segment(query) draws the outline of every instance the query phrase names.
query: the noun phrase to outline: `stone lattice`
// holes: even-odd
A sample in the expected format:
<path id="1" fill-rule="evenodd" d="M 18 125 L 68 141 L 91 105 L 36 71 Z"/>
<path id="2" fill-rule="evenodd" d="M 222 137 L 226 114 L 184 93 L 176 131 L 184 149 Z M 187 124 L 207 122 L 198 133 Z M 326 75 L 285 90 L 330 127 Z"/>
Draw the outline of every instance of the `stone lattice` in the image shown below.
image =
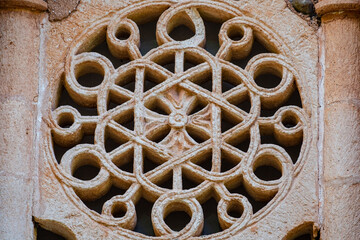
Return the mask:
<path id="1" fill-rule="evenodd" d="M 201 235 L 204 222 L 203 203 L 212 196 L 218 201 L 217 214 L 222 231 L 208 237 L 225 237 L 240 231 L 269 213 L 286 195 L 293 180 L 299 172 L 309 147 L 309 117 L 300 106 L 284 106 L 293 92 L 297 90 L 296 82 L 301 78 L 293 62 L 291 52 L 276 33 L 264 23 L 246 16 L 229 4 L 210 1 L 203 1 L 176 3 L 165 1 L 152 1 L 133 5 L 94 22 L 70 46 L 66 59 L 63 84 L 72 99 L 80 106 L 97 108 L 97 116 L 81 115 L 77 109 L 71 106 L 60 106 L 54 109 L 50 118 L 51 132 L 47 140 L 63 147 L 71 147 L 62 157 L 58 164 L 50 148 L 50 165 L 63 186 L 67 195 L 77 207 L 94 220 L 110 228 L 120 229 L 129 236 L 138 237 L 144 236 L 133 231 L 137 223 L 136 204 L 142 196 L 154 204 L 150 213 L 155 234 L 168 239 L 183 238 Z M 137 23 L 147 21 L 155 16 L 160 16 L 157 22 L 156 39 L 159 46 L 143 56 L 139 50 L 140 35 Z M 218 36 L 220 47 L 214 56 L 203 48 L 206 42 L 204 22 L 209 20 L 223 23 Z M 83 202 L 95 200 L 106 194 L 112 185 L 125 190 L 124 194 L 115 196 L 105 202 L 101 214 L 89 210 Z M 192 219 L 181 231 L 173 231 L 164 220 L 173 211 L 186 212 Z M 130 59 L 128 63 L 115 68 L 110 60 L 92 49 L 105 39 L 110 53 L 118 59 Z M 261 53 L 252 57 L 243 69 L 231 61 L 247 58 L 256 39 L 272 53 Z M 181 24 L 194 31 L 194 36 L 178 42 L 168 35 Z M 258 201 L 268 201 L 265 207 L 255 213 L 247 196 L 229 191 L 242 185 L 252 198 Z M 256 170 L 264 166 L 274 167 L 282 176 L 271 180 L 264 180 L 255 174 Z M 100 170 L 98 174 L 89 180 L 78 179 L 74 174 L 79 168 L 90 165 Z M 90 73 L 101 74 L 103 79 L 99 85 L 91 87 L 81 85 L 78 79 Z M 275 86 L 263 87 L 255 80 L 262 75 L 274 75 L 282 80 Z M 288 147 L 303 144 L 297 161 L 293 161 L 284 147 Z M 278 144 L 261 142 L 263 133 L 272 133 Z M 80 143 L 84 135 L 94 132 L 94 144 Z M 108 152 L 105 144 L 108 139 L 113 139 L 120 145 Z M 261 116 L 261 110 L 278 108 L 272 116 Z M 196 185 L 185 189 L 183 181 L 185 176 Z M 250 145 L 245 148 L 235 147 L 248 139 Z M 133 168 L 127 171 L 121 167 L 132 162 Z M 161 185 L 169 180 L 173 183 L 167 188 Z M 247 101 L 251 108 L 247 109 L 240 104 Z M 230 83 L 233 87 L 226 90 L 225 85 Z M 225 160 L 232 166 L 225 169 Z M 149 170 L 146 166 L 150 163 L 155 166 Z M 210 159 L 209 168 L 204 165 Z M 231 212 L 239 212 L 236 216 Z"/>

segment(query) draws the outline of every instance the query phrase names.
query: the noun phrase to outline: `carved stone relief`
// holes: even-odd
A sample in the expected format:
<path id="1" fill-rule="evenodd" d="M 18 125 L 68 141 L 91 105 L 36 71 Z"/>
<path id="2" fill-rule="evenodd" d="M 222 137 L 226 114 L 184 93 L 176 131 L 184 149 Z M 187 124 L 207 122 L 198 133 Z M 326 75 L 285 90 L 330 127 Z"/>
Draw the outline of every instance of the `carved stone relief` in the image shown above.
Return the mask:
<path id="1" fill-rule="evenodd" d="M 293 29 L 283 27 L 280 18 L 270 16 L 264 5 L 249 13 L 259 5 L 221 1 L 193 1 L 187 2 L 159 1 L 144 1 L 111 11 L 90 24 L 83 20 L 75 30 L 68 30 L 74 24 L 71 20 L 62 23 L 71 37 L 70 42 L 60 33 L 65 45 L 58 48 L 59 56 L 49 55 L 48 77 L 53 91 L 48 95 L 49 107 L 43 117 L 45 124 L 43 133 L 45 150 L 40 174 L 44 176 L 40 182 L 42 190 L 37 218 L 49 227 L 54 222 L 65 229 L 62 233 L 71 238 L 85 239 L 144 238 L 152 236 L 138 230 L 141 212 L 146 209 L 138 203 L 144 199 L 149 205 L 153 233 L 160 239 L 184 239 L 200 237 L 204 239 L 227 239 L 233 236 L 252 236 L 261 239 L 278 239 L 297 226 L 306 223 L 313 225 L 317 222 L 316 193 L 317 169 L 315 140 L 317 136 L 316 108 L 317 94 L 307 85 L 316 82 L 316 46 L 311 27 L 288 11 L 283 9 Z M 154 48 L 145 50 L 140 25 L 156 21 L 156 41 Z M 216 36 L 219 49 L 210 47 L 208 22 L 216 22 L 220 27 Z M 206 214 L 214 214 L 220 226 L 218 232 L 207 232 Z M 50 23 L 54 34 L 50 38 L 48 51 L 59 43 L 57 33 L 60 23 Z M 181 226 L 174 226 L 166 217 L 187 215 L 189 221 Z M 90 6 L 80 3 L 78 16 L 75 12 L 73 18 L 89 17 Z M 216 200 L 216 208 L 206 209 L 209 199 Z M 272 9 L 280 9 L 284 4 L 277 0 Z M 272 221 L 279 230 L 269 233 Z M 92 204 L 100 199 L 103 204 L 99 207 Z M 190 34 L 186 35 L 182 28 L 190 29 Z M 304 30 L 303 35 L 297 30 Z"/>

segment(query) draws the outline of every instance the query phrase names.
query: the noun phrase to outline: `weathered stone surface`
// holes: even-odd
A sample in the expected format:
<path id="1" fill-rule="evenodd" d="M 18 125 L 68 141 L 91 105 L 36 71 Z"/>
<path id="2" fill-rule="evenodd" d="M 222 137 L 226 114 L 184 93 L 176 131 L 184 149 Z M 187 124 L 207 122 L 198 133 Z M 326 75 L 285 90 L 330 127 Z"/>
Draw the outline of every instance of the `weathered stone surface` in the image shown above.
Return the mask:
<path id="1" fill-rule="evenodd" d="M 296 10 L 301 13 L 307 15 L 313 15 L 314 13 L 314 5 L 312 0 L 290 0 L 290 2 L 295 9 Z"/>
<path id="2" fill-rule="evenodd" d="M 360 173 L 359 120 L 360 66 L 359 62 L 360 46 L 360 16 L 358 11 L 360 6 L 358 1 L 321 0 L 316 6 L 318 13 L 322 15 L 322 22 L 323 34 L 321 38 L 325 40 L 323 46 L 324 54 L 324 117 L 324 161 L 323 165 L 324 207 L 322 216 L 323 220 L 322 235 L 323 239 L 356 239 L 360 234 L 359 198 L 360 194 Z"/>
<path id="3" fill-rule="evenodd" d="M 12 99 L 7 99 L 1 103 L 0 111 L 7 114 L 2 115 L 0 124 L 1 132 L 1 144 L 4 149 L 1 153 L 0 165 L 4 167 L 0 168 L 5 172 L 12 174 L 21 175 L 25 177 L 31 177 L 34 165 L 32 159 L 34 153 L 33 149 L 34 133 L 33 129 L 36 116 L 36 109 L 32 102 L 27 102 L 22 100 Z M 21 135 L 23 142 L 19 144 L 18 134 Z M 8 159 L 14 159 L 11 161 Z"/>
<path id="4" fill-rule="evenodd" d="M 63 19 L 69 16 L 72 12 L 76 10 L 77 5 L 79 4 L 80 0 L 47 0 L 48 9 L 49 15 L 49 20 L 52 21 L 58 21 Z"/>
<path id="5" fill-rule="evenodd" d="M 202 209 L 207 198 L 214 197 L 216 204 L 211 213 L 220 218 L 218 232 L 201 237 L 207 239 L 291 239 L 304 233 L 316 235 L 321 225 L 321 239 L 357 239 L 360 227 L 359 183 L 360 169 L 359 155 L 360 27 L 359 2 L 355 0 L 322 0 L 315 6 L 322 20 L 320 49 L 325 53 L 318 62 L 316 30 L 287 9 L 285 1 L 193 1 L 189 2 L 159 1 L 96 1 L 90 0 L 48 1 L 50 15 L 42 13 L 48 6 L 41 0 L 0 0 L 0 7 L 0 215 L 0 239 L 34 239 L 31 217 L 42 226 L 69 239 L 115 239 L 146 238 L 134 226 L 141 218 L 136 219 L 134 204 L 143 196 L 154 205 L 150 214 L 155 233 L 163 239 L 189 239 L 202 234 Z M 163 220 L 165 215 L 175 210 L 194 216 L 190 225 L 181 232 L 172 231 Z M 254 172 L 263 162 L 281 170 L 283 178 L 272 181 L 261 181 Z M 74 171 L 85 163 L 102 169 L 96 181 L 81 181 L 74 176 Z M 123 190 L 107 201 L 101 213 L 90 210 L 91 202 L 105 194 L 111 184 Z M 263 73 L 277 75 L 286 79 L 276 87 L 261 87 L 256 78 Z M 194 39 L 176 44 L 173 39 L 186 36 L 184 29 L 176 37 L 168 32 L 182 24 L 193 30 Z M 248 64 L 240 60 L 249 53 L 255 39 L 271 53 L 255 54 Z M 155 14 L 161 15 L 156 31 L 145 27 L 146 34 L 137 33 L 138 24 L 148 21 Z M 101 87 L 84 87 L 80 84 L 97 84 L 93 75 L 90 82 L 78 77 L 89 72 L 106 75 Z M 202 20 L 214 20 L 224 23 L 220 32 L 206 35 L 208 28 L 202 26 Z M 294 165 L 283 148 L 296 146 L 302 140 L 301 155 Z M 285 101 L 295 88 L 299 90 L 302 106 L 292 106 L 295 100 Z M 189 177 L 201 186 L 184 191 L 185 182 L 181 176 Z M 106 149 L 106 140 L 109 136 L 124 144 L 114 149 Z M 70 98 L 90 108 L 96 105 L 97 109 L 63 106 Z M 240 150 L 235 145 L 250 136 L 249 150 Z M 161 165 L 158 169 L 144 172 L 146 160 Z M 123 59 L 115 67 L 101 55 Z M 208 169 L 200 163 L 207 155 L 212 157 L 213 162 Z M 149 76 L 155 87 L 148 90 L 142 80 Z M 202 85 L 203 76 L 211 76 L 213 83 L 207 86 Z M 91 51 L 102 41 L 107 41 L 107 47 L 96 49 L 99 55 Z M 53 153 L 59 154 L 59 146 L 66 154 L 57 162 Z M 144 40 L 139 37 L 153 33 L 158 38 Z M 222 122 L 230 121 L 229 130 L 221 130 Z M 130 114 L 134 114 L 134 130 L 128 123 Z M 247 95 L 252 108 L 241 105 Z M 282 110 L 262 111 L 281 104 Z M 63 86 L 71 97 L 58 94 Z M 135 163 L 123 171 L 119 170 L 129 161 Z M 127 212 L 127 219 L 113 216 L 122 212 Z M 166 188 L 162 184 L 171 176 L 173 181 Z M 217 36 L 221 45 L 218 53 L 215 45 Z M 156 42 L 155 50 L 145 53 Z M 230 218 L 234 212 L 243 217 Z M 255 200 L 264 201 L 263 205 L 256 205 Z M 94 132 L 96 139 L 86 136 Z M 122 19 L 128 13 L 131 20 Z M 55 151 L 52 141 L 59 145 Z M 162 141 L 156 137 L 167 135 Z M 233 166 L 224 164 L 229 159 Z M 318 76 L 317 63 L 321 68 Z"/>
<path id="6" fill-rule="evenodd" d="M 33 185 L 37 170 L 35 155 L 35 124 L 37 112 L 36 108 L 39 73 L 39 66 L 40 30 L 39 26 L 41 19 L 45 16 L 37 12 L 31 12 L 27 10 L 14 10 L 0 8 L 0 46 L 1 50 L 0 61 L 0 179 L 0 239 L 33 239 L 32 206 Z"/>
<path id="7" fill-rule="evenodd" d="M 324 16 L 324 20 L 332 16 L 325 16 L 327 14 L 341 13 L 342 14 L 345 12 L 350 13 L 355 11 L 359 11 L 360 9 L 359 1 L 355 0 L 320 0 L 316 5 L 316 11 L 319 16 Z M 332 41 L 328 42 L 331 43 L 331 42 Z"/>
<path id="8" fill-rule="evenodd" d="M 32 193 L 33 179 L 29 179 L 28 175 L 0 171 L 0 203 L 1 222 L 0 235 L 2 239 L 31 239 L 33 238 L 32 209 Z"/>
<path id="9" fill-rule="evenodd" d="M 324 219 L 324 223 L 322 231 L 321 230 L 323 239 L 357 239 L 359 236 L 360 223 L 359 219 L 360 199 L 360 188 L 359 177 L 354 178 L 340 179 L 332 181 L 325 182 L 325 192 Z"/>
<path id="10" fill-rule="evenodd" d="M 34 10 L 39 11 L 43 11 L 47 9 L 47 3 L 42 0 L 0 0 L 0 8 L 5 8 L 12 9 L 16 8 Z"/>
<path id="11" fill-rule="evenodd" d="M 327 130 L 324 135 L 324 156 L 325 160 L 324 169 L 324 180 L 327 181 L 336 179 L 353 178 L 360 176 L 360 168 L 357 160 L 360 152 L 360 145 L 358 137 L 360 134 L 360 128 L 357 121 L 360 117 L 360 105 L 356 102 L 345 101 L 343 102 L 335 102 L 329 105 L 325 105 L 325 127 Z"/>
<path id="12" fill-rule="evenodd" d="M 60 22 L 49 23 L 46 53 L 49 90 L 43 93 L 44 115 L 42 146 L 47 150 L 42 153 L 40 161 L 41 201 L 36 205 L 35 217 L 44 227 L 56 230 L 56 225 L 66 226 L 70 235 L 80 239 L 112 239 L 115 234 L 119 238 L 144 238 L 145 236 L 132 230 L 136 223 L 134 203 L 142 195 L 154 204 L 152 218 L 155 233 L 164 238 L 187 238 L 201 235 L 203 221 L 201 204 L 213 194 L 219 203 L 216 213 L 220 218 L 221 232 L 205 238 L 282 239 L 289 232 L 305 222 L 311 226 L 317 223 L 317 100 L 317 39 L 314 30 L 285 7 L 285 1 L 259 3 L 248 1 L 232 3 L 221 1 L 182 3 L 163 2 L 156 5 L 150 1 L 132 5 L 125 9 L 126 3 L 119 1 L 116 6 L 104 1 L 95 2 L 87 1 L 81 2 L 74 13 Z M 161 15 L 156 33 L 160 47 L 144 56 L 144 49 L 138 50 L 140 40 L 136 24 L 132 21 L 122 19 L 126 11 L 135 13 L 130 16 L 136 22 L 146 22 L 156 15 Z M 224 22 L 219 35 L 221 46 L 216 56 L 208 54 L 204 49 L 206 29 L 202 26 L 203 19 Z M 281 164 L 272 159 L 269 163 L 282 170 L 283 178 L 270 184 L 258 181 L 253 172 L 259 162 L 265 161 L 266 156 L 281 160 Z M 62 82 L 72 99 L 88 107 L 97 105 L 98 116 L 83 116 L 68 106 L 57 107 L 56 99 L 63 99 L 57 95 Z M 284 146 L 293 146 L 302 140 L 303 147 L 297 163 L 293 164 L 289 156 L 277 144 L 270 146 L 260 142 L 259 124 L 264 132 L 274 132 L 275 138 Z M 186 211 L 193 216 L 192 224 L 179 233 L 171 231 L 163 221 L 164 215 L 174 210 Z M 271 51 L 279 53 L 279 55 L 269 53 L 253 58 L 243 70 L 232 66 L 229 62 L 247 56 L 255 36 Z M 90 201 L 98 198 L 108 191 L 111 184 L 128 191 L 107 201 L 101 215 L 89 210 L 82 201 Z M 222 90 L 221 74 L 228 77 L 234 86 L 243 83 L 243 92 L 250 95 L 252 108 L 249 113 L 239 111 L 229 101 L 242 101 L 245 95 L 235 88 L 227 92 Z M 105 25 L 108 31 L 107 44 L 112 55 L 118 58 L 129 58 L 134 61 L 116 68 L 107 60 L 91 51 L 96 45 L 105 40 Z M 253 215 L 252 206 L 245 197 L 227 192 L 224 182 L 230 190 L 243 181 L 236 171 L 242 171 L 244 184 L 251 196 L 258 200 L 272 200 Z M 90 163 L 101 168 L 99 175 L 93 180 L 86 182 L 76 179 L 72 174 L 81 164 Z M 261 72 L 274 74 L 285 78 L 279 87 L 267 90 L 256 85 L 254 80 Z M 86 73 L 87 69 L 106 77 L 100 87 L 87 88 L 81 87 L 75 77 Z M 195 37 L 188 41 L 176 43 L 166 34 L 179 24 L 185 24 L 195 32 Z M 149 155 L 152 160 L 169 167 L 143 174 L 142 151 Z M 240 125 L 228 131 L 221 131 L 221 111 L 227 120 L 243 119 L 244 129 L 236 133 Z M 196 181 L 205 183 L 196 190 L 183 191 L 182 170 Z M 64 155 L 59 164 L 55 160 L 51 143 L 52 136 L 56 144 L 73 148 Z M 133 173 L 117 170 L 109 164 L 111 156 L 120 156 L 114 163 L 121 167 L 122 161 L 134 161 Z M 266 118 L 259 117 L 261 103 L 266 107 L 285 105 L 274 117 Z M 128 142 L 111 152 L 105 149 L 105 140 L 109 135 L 120 140 L 124 138 Z M 286 106 L 285 101 L 296 87 L 300 92 L 302 107 Z M 222 154 L 229 155 L 233 162 L 244 162 L 224 173 L 220 172 Z M 231 146 L 240 142 L 250 130 L 251 134 L 250 151 L 242 153 Z M 203 170 L 196 164 L 204 158 L 197 154 L 202 151 L 213 157 L 212 169 Z M 83 133 L 92 133 L 96 125 L 95 144 L 79 145 Z M 213 84 L 207 89 L 196 84 L 196 76 L 200 77 L 212 76 Z M 153 89 L 142 91 L 144 74 L 157 81 Z M 155 185 L 167 179 L 171 170 L 173 192 Z M 243 214 L 237 222 L 226 213 L 230 206 Z M 134 73 L 135 92 L 115 86 L 130 82 Z M 157 66 L 166 64 L 173 57 L 175 74 Z M 134 130 L 121 127 L 134 113 Z M 114 218 L 111 213 L 115 210 L 127 210 L 126 218 Z M 184 69 L 184 56 L 195 64 L 201 64 L 191 69 Z M 166 128 L 172 129 L 164 140 L 156 142 L 156 138 Z M 120 106 L 107 110 L 107 101 L 115 101 Z M 193 108 L 200 103 L 205 104 L 198 113 L 192 113 Z M 286 121 L 296 121 L 291 130 L 285 128 Z M 191 137 L 195 134 L 203 142 L 199 144 Z M 72 154 L 78 155 L 79 162 L 73 162 Z M 162 108 L 163 114 L 156 113 L 155 106 Z M 116 118 L 120 126 L 112 125 L 111 121 Z M 230 40 L 240 33 L 241 40 Z M 116 96 L 107 96 L 104 92 L 111 91 Z M 173 161 L 184 161 L 177 166 Z M 80 61 L 84 61 L 82 66 L 76 67 Z M 95 184 L 89 188 L 90 181 Z M 122 104 L 122 99 L 129 101 Z M 171 200 L 178 204 L 171 205 Z"/>

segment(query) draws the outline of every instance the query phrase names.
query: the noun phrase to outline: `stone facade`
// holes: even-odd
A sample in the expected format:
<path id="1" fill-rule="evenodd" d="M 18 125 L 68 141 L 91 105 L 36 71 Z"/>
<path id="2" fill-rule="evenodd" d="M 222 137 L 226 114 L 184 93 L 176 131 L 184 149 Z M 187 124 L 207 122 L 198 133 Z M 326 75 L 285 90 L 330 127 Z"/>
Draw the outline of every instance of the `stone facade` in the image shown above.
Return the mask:
<path id="1" fill-rule="evenodd" d="M 1 191 L 1 222 L 0 235 L 2 239 L 38 239 L 34 224 L 68 239 L 293 239 L 307 233 L 311 239 L 356 239 L 359 234 L 359 169 L 357 145 L 357 81 L 360 75 L 359 58 L 360 19 L 358 2 L 322 0 L 314 6 L 321 19 L 321 26 L 315 26 L 314 21 L 298 15 L 284 0 L 266 1 L 119 1 L 63 1 L 60 5 L 56 1 L 24 0 L 4 1 L 0 2 L 1 33 L 0 85 L 2 126 L 0 187 Z"/>

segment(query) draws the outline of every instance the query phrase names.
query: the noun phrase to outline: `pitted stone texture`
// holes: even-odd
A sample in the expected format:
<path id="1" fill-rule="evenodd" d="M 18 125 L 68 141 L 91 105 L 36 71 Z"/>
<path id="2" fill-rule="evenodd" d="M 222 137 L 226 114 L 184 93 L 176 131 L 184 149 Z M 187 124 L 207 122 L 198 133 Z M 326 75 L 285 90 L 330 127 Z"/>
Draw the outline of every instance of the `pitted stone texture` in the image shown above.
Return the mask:
<path id="1" fill-rule="evenodd" d="M 282 11 L 291 22 L 284 25 L 283 19 L 275 15 L 268 16 L 267 4 L 262 5 L 216 1 L 201 1 L 176 3 L 165 1 L 145 1 L 106 15 L 89 25 L 86 21 L 91 13 L 103 15 L 86 3 L 79 5 L 79 10 L 60 25 L 52 22 L 49 41 L 49 80 L 54 93 L 46 97 L 51 104 L 45 113 L 47 126 L 44 125 L 44 146 L 48 150 L 43 154 L 42 187 L 45 195 L 54 194 L 51 201 L 43 196 L 39 212 L 35 216 L 42 221 L 55 221 L 65 225 L 80 239 L 85 239 L 83 232 L 92 225 L 92 230 L 86 236 L 118 234 L 119 238 L 145 238 L 142 234 L 132 231 L 136 224 L 136 203 L 141 196 L 154 203 L 151 216 L 154 230 L 159 239 L 185 239 L 201 235 L 203 223 L 202 202 L 214 195 L 217 201 L 217 215 L 223 232 L 204 237 L 215 239 L 235 237 L 257 237 L 263 239 L 281 239 L 290 230 L 305 222 L 317 222 L 316 184 L 317 172 L 315 139 L 317 134 L 316 92 L 308 86 L 316 83 L 316 39 L 313 34 L 313 30 L 284 8 L 284 2 L 280 1 L 270 7 L 275 11 Z M 136 22 L 145 22 L 156 15 L 161 16 L 157 22 L 156 39 L 159 46 L 144 55 L 139 51 L 140 39 Z M 203 22 L 205 18 L 223 23 L 219 35 L 220 47 L 215 57 L 203 49 L 206 40 Z M 91 116 L 81 115 L 78 109 L 70 106 L 57 106 L 58 91 L 62 83 L 73 101 L 88 108 L 97 108 L 97 115 Z M 112 185 L 124 189 L 125 193 L 113 197 L 104 204 L 101 214 L 89 210 L 82 202 L 94 200 L 104 195 Z M 172 211 L 186 211 L 191 217 L 190 223 L 179 232 L 169 229 L 163 218 Z M 121 59 L 129 59 L 130 63 L 115 68 L 109 60 L 100 54 L 92 52 L 93 47 L 105 39 L 112 55 Z M 229 62 L 247 57 L 256 36 L 272 53 L 257 54 L 242 68 Z M 261 180 L 253 172 L 261 165 L 271 165 L 282 172 L 281 178 L 270 181 Z M 228 191 L 242 184 L 256 201 L 271 201 L 255 214 L 247 197 Z M 192 38 L 182 41 L 174 41 L 169 34 L 173 28 L 182 24 L 187 26 L 195 32 Z M 75 170 L 85 164 L 99 168 L 98 176 L 86 181 L 74 177 Z M 258 75 L 271 73 L 281 78 L 277 86 L 269 88 L 260 87 L 255 81 Z M 79 77 L 88 73 L 101 74 L 104 80 L 97 86 L 87 87 L 80 84 Z M 294 164 L 289 155 L 281 146 L 293 146 L 302 141 L 300 156 Z M 284 103 L 296 88 L 300 91 L 302 106 L 288 106 Z M 63 147 L 71 147 L 57 163 L 54 157 L 52 142 Z M 279 144 L 262 144 L 260 131 L 273 133 Z M 182 174 L 200 184 L 188 190 L 183 189 Z M 123 144 L 112 150 L 106 150 L 106 140 L 110 136 Z M 221 172 L 223 154 L 236 165 L 229 170 Z M 250 140 L 249 150 L 242 150 L 233 147 L 247 136 Z M 80 144 L 83 134 L 95 134 L 95 144 Z M 242 102 L 247 97 L 252 105 L 248 112 L 235 106 L 235 102 Z M 270 117 L 260 116 L 261 108 L 280 108 Z M 225 91 L 221 88 L 226 76 L 233 85 L 232 89 Z M 168 189 L 158 186 L 172 175 L 172 187 Z M 209 156 L 212 161 L 210 169 L 205 169 L 199 165 Z M 121 166 L 133 160 L 133 171 L 121 171 Z M 149 171 L 145 171 L 146 161 L 151 161 L 160 166 Z M 242 214 L 239 218 L 229 217 L 228 210 L 234 208 Z M 56 216 L 53 209 L 65 214 L 73 214 L 71 219 Z M 234 123 L 229 129 L 221 129 L 224 120 Z M 161 66 L 170 62 L 174 62 L 174 72 Z M 123 217 L 115 218 L 112 213 L 118 210 L 126 212 Z M 209 77 L 213 80 L 209 88 L 201 85 Z M 57 178 L 56 187 L 52 187 L 47 179 Z M 191 61 L 193 68 L 185 68 L 185 61 Z M 134 83 L 134 90 L 130 90 L 123 85 Z M 233 39 L 238 32 L 242 36 L 239 41 Z M 300 191 L 308 197 L 304 199 L 297 196 Z M 73 225 L 73 221 L 82 223 L 82 228 Z M 58 53 L 51 53 L 52 47 L 58 47 Z M 110 108 L 108 102 L 116 102 L 115 106 Z M 145 84 L 149 78 L 153 88 Z M 64 192 L 55 190 L 61 185 Z M 128 124 L 133 119 L 134 127 Z"/>
<path id="2" fill-rule="evenodd" d="M 359 135 L 360 131 L 359 124 L 359 115 L 360 69 L 359 60 L 360 44 L 359 40 L 360 30 L 360 16 L 359 11 L 360 5 L 358 1 L 323 1 L 318 2 L 317 9 L 320 14 L 324 14 L 322 18 L 323 38 L 327 40 L 324 46 L 325 61 L 324 92 L 324 166 L 323 170 L 324 202 L 324 221 L 322 235 L 325 239 L 335 239 L 339 238 L 350 239 L 356 239 L 360 234 L 359 196 L 360 192 L 360 165 L 359 156 L 360 152 Z M 343 42 L 347 42 L 349 46 L 344 46 Z M 341 10 L 352 10 L 350 11 L 339 11 Z"/>
<path id="3" fill-rule="evenodd" d="M 77 5 L 78 5 L 80 0 L 60 0 L 62 1 L 56 0 L 46 0 L 47 3 L 49 15 L 49 20 L 52 21 L 58 21 L 63 19 L 69 16 L 72 12 L 76 10 Z"/>
<path id="4" fill-rule="evenodd" d="M 4 7 L 0 3 L 0 46 L 1 50 L 0 59 L 0 178 L 0 239 L 31 239 L 33 234 L 32 211 L 32 200 L 33 188 L 37 171 L 36 161 L 34 157 L 36 150 L 35 138 L 36 138 L 35 126 L 37 111 L 36 107 L 39 73 L 40 23 L 46 14 L 19 9 L 13 10 Z M 30 4 L 23 7 L 36 7 Z"/>

